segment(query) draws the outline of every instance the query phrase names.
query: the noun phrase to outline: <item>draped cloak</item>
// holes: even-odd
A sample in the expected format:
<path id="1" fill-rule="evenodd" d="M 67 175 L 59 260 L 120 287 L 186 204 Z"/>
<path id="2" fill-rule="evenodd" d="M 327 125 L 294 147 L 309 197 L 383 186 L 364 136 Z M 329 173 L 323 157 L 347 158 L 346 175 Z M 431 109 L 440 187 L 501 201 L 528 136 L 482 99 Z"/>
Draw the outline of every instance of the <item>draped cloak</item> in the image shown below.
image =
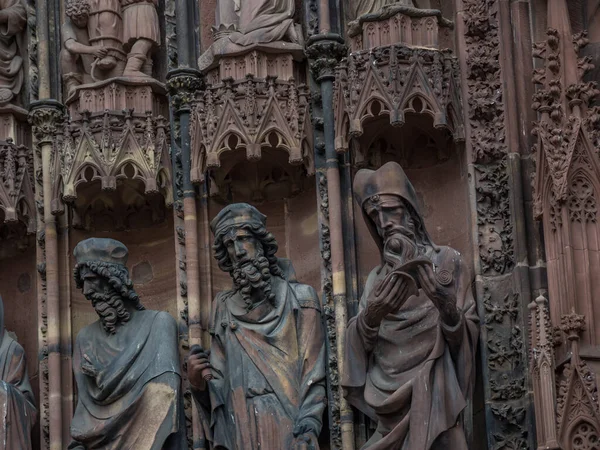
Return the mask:
<path id="1" fill-rule="evenodd" d="M 312 287 L 277 277 L 272 277 L 272 291 L 276 296 L 274 308 L 265 301 L 246 314 L 238 314 L 233 306 L 234 291 L 219 293 L 214 301 L 211 328 L 212 338 L 210 360 L 215 378 L 209 382 L 210 402 L 203 401 L 201 395 L 194 391 L 204 422 L 208 426 L 207 435 L 213 444 L 212 448 L 222 450 L 278 450 L 291 448 L 293 427 L 301 423 L 309 424 L 318 436 L 322 427 L 322 416 L 325 406 L 325 348 L 319 301 Z"/>
<path id="2" fill-rule="evenodd" d="M 372 290 L 389 271 L 388 266 L 376 268 L 369 274 L 359 308 L 359 314 L 350 321 L 347 328 L 345 368 L 342 384 L 348 391 L 348 400 L 378 424 L 376 432 L 363 448 L 371 450 L 467 450 L 464 434 L 460 426 L 460 415 L 470 398 L 474 377 L 474 361 L 478 332 L 478 318 L 467 269 L 459 253 L 448 247 L 439 247 L 431 251 L 430 257 L 438 273 L 445 270 L 457 294 L 457 306 L 460 312 L 460 322 L 452 328 L 441 322 L 438 310 L 421 289 L 418 295 L 411 296 L 399 310 L 386 316 L 378 329 L 370 328 L 365 322 L 361 313 Z"/>
<path id="3" fill-rule="evenodd" d="M 116 334 L 107 334 L 99 320 L 86 327 L 78 334 L 75 345 L 73 365 L 78 393 L 77 407 L 71 424 L 72 445 L 68 448 L 91 450 L 181 450 L 187 448 L 185 441 L 185 422 L 180 388 L 181 382 L 179 364 L 177 326 L 175 320 L 166 312 L 144 310 L 134 312 L 130 321 L 118 328 Z M 95 372 L 95 376 L 89 376 L 90 370 Z"/>
<path id="4" fill-rule="evenodd" d="M 7 22 L 0 25 L 0 88 L 8 88 L 14 95 L 18 94 L 21 89 L 24 77 L 23 70 L 23 59 L 21 54 L 23 47 L 23 38 L 22 33 L 26 27 L 27 15 L 23 0 L 0 0 L 0 15 L 7 16 Z"/>
<path id="5" fill-rule="evenodd" d="M 2 301 L 0 297 L 0 422 L 0 450 L 31 450 L 31 430 L 36 420 L 37 412 L 33 392 L 30 384 L 26 367 L 25 353 L 21 345 L 4 331 L 4 317 Z"/>
<path id="6" fill-rule="evenodd" d="M 241 0 L 240 5 L 238 32 L 231 34 L 230 39 L 233 43 L 244 46 L 255 44 L 282 41 L 287 34 L 289 29 L 294 26 L 293 20 L 295 9 L 295 0 Z"/>

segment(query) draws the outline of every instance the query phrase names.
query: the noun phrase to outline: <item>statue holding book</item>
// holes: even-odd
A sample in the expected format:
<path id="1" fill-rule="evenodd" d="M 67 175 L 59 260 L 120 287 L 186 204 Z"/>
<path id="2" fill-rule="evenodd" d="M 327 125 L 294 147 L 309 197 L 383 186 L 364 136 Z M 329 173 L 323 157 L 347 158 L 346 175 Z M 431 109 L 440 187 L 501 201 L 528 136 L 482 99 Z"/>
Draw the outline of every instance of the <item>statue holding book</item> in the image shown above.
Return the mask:
<path id="1" fill-rule="evenodd" d="M 347 330 L 345 367 L 342 382 L 350 402 L 377 423 L 377 430 L 363 448 L 371 450 L 387 449 L 414 450 L 468 449 L 461 417 L 462 413 L 470 399 L 474 378 L 474 361 L 478 331 L 478 320 L 467 267 L 460 254 L 452 248 L 434 245 L 427 232 L 417 204 L 417 197 L 413 187 L 400 166 L 394 162 L 383 165 L 378 171 L 360 169 L 354 181 L 354 192 L 368 226 L 381 254 L 381 264 L 369 274 L 360 304 L 358 315 L 349 322 Z"/>

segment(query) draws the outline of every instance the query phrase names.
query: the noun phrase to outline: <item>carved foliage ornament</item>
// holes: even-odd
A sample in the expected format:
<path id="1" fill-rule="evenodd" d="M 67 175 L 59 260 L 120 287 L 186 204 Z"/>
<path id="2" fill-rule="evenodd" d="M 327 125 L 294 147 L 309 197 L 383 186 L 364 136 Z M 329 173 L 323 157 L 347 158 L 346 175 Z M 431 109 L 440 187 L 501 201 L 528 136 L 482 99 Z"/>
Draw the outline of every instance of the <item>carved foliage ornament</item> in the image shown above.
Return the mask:
<path id="1" fill-rule="evenodd" d="M 498 12 L 498 2 L 493 0 L 484 1 L 480 0 L 464 0 L 464 9 L 465 39 L 467 47 L 467 84 L 470 95 L 468 101 L 474 162 L 485 163 L 500 159 L 507 153 L 507 145 L 505 141 L 505 128 L 502 77 L 499 54 L 500 45 L 497 16 Z"/>
<path id="2" fill-rule="evenodd" d="M 310 121 L 309 106 L 310 99 L 308 88 L 304 85 L 298 86 L 293 79 L 289 81 L 280 81 L 273 77 L 258 79 L 250 75 L 243 80 L 226 79 L 215 85 L 208 86 L 199 97 L 192 113 L 191 133 L 192 161 L 191 178 L 194 183 L 203 182 L 205 173 L 208 169 L 221 167 L 221 155 L 227 151 L 245 150 L 248 161 L 259 161 L 262 156 L 262 148 L 276 148 L 286 151 L 289 155 L 289 164 L 294 165 L 304 164 L 309 175 L 314 174 L 312 139 L 312 129 Z"/>
<path id="3" fill-rule="evenodd" d="M 345 152 L 349 147 L 349 138 L 357 138 L 363 134 L 363 127 L 366 120 L 382 115 L 388 115 L 391 125 L 402 126 L 405 122 L 405 116 L 410 113 L 427 114 L 432 118 L 434 127 L 450 130 L 455 141 L 464 141 L 464 128 L 462 124 L 462 110 L 459 92 L 458 68 L 456 59 L 446 52 L 406 47 L 401 45 L 392 45 L 373 50 L 353 53 L 337 68 L 334 99 L 336 111 L 336 151 Z"/>

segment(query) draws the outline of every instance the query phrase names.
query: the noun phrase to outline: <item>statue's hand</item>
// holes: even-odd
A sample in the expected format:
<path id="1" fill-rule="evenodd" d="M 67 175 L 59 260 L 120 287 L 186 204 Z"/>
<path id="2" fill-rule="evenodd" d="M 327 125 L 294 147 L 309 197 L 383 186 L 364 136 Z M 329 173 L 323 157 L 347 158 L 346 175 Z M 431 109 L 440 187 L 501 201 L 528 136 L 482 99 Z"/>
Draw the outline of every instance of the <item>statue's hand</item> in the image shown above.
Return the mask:
<path id="1" fill-rule="evenodd" d="M 206 352 L 199 346 L 195 345 L 190 351 L 187 364 L 187 372 L 190 383 L 193 387 L 201 391 L 206 390 L 206 382 L 202 374 L 203 370 L 211 367 L 209 360 L 210 351 Z"/>
<path id="2" fill-rule="evenodd" d="M 378 283 L 369 295 L 366 307 L 363 313 L 366 324 L 373 328 L 377 328 L 386 315 L 398 310 L 404 303 L 408 297 L 409 291 L 408 284 L 404 278 L 394 274 L 390 277 L 386 277 Z"/>
<path id="3" fill-rule="evenodd" d="M 423 265 L 418 267 L 417 272 L 418 280 L 424 292 L 432 301 L 439 311 L 442 319 L 447 325 L 455 325 L 461 319 L 456 305 L 457 302 L 456 291 L 450 278 L 447 283 L 442 283 L 434 273 L 432 266 L 428 265 Z"/>
<path id="4" fill-rule="evenodd" d="M 318 440 L 316 434 L 313 429 L 309 426 L 301 423 L 301 424 L 295 426 L 293 433 L 294 438 L 291 449 L 294 450 L 313 450 L 318 448 Z"/>
<path id="5" fill-rule="evenodd" d="M 107 57 L 108 51 L 110 49 L 103 47 L 93 47 L 92 55 L 100 59 L 105 57 L 106 55 Z"/>
<path id="6" fill-rule="evenodd" d="M 95 378 L 96 377 L 98 372 L 93 363 L 87 354 L 83 354 L 83 360 L 81 365 L 81 369 L 84 374 L 91 377 Z"/>

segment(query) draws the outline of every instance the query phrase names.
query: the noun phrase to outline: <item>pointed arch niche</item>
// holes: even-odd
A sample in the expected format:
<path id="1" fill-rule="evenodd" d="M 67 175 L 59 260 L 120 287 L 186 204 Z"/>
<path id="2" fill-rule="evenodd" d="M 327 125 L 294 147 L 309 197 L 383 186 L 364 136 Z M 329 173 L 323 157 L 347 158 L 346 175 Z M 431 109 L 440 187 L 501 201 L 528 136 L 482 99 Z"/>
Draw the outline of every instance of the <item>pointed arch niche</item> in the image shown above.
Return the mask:
<path id="1" fill-rule="evenodd" d="M 426 113 L 407 113 L 403 127 L 394 127 L 389 124 L 389 116 L 384 110 L 364 121 L 364 133 L 359 137 L 351 140 L 352 177 L 362 168 L 376 169 L 390 161 L 399 163 L 415 187 L 427 228 L 436 244 L 452 246 L 466 256 L 465 260 L 471 267 L 473 250 L 470 230 L 470 218 L 468 192 L 468 177 L 461 144 L 456 144 L 448 130 L 434 128 L 432 117 Z M 380 263 L 380 256 L 365 224 L 359 206 L 355 204 L 354 215 L 359 278 L 358 285 L 363 287 L 370 270 Z"/>

